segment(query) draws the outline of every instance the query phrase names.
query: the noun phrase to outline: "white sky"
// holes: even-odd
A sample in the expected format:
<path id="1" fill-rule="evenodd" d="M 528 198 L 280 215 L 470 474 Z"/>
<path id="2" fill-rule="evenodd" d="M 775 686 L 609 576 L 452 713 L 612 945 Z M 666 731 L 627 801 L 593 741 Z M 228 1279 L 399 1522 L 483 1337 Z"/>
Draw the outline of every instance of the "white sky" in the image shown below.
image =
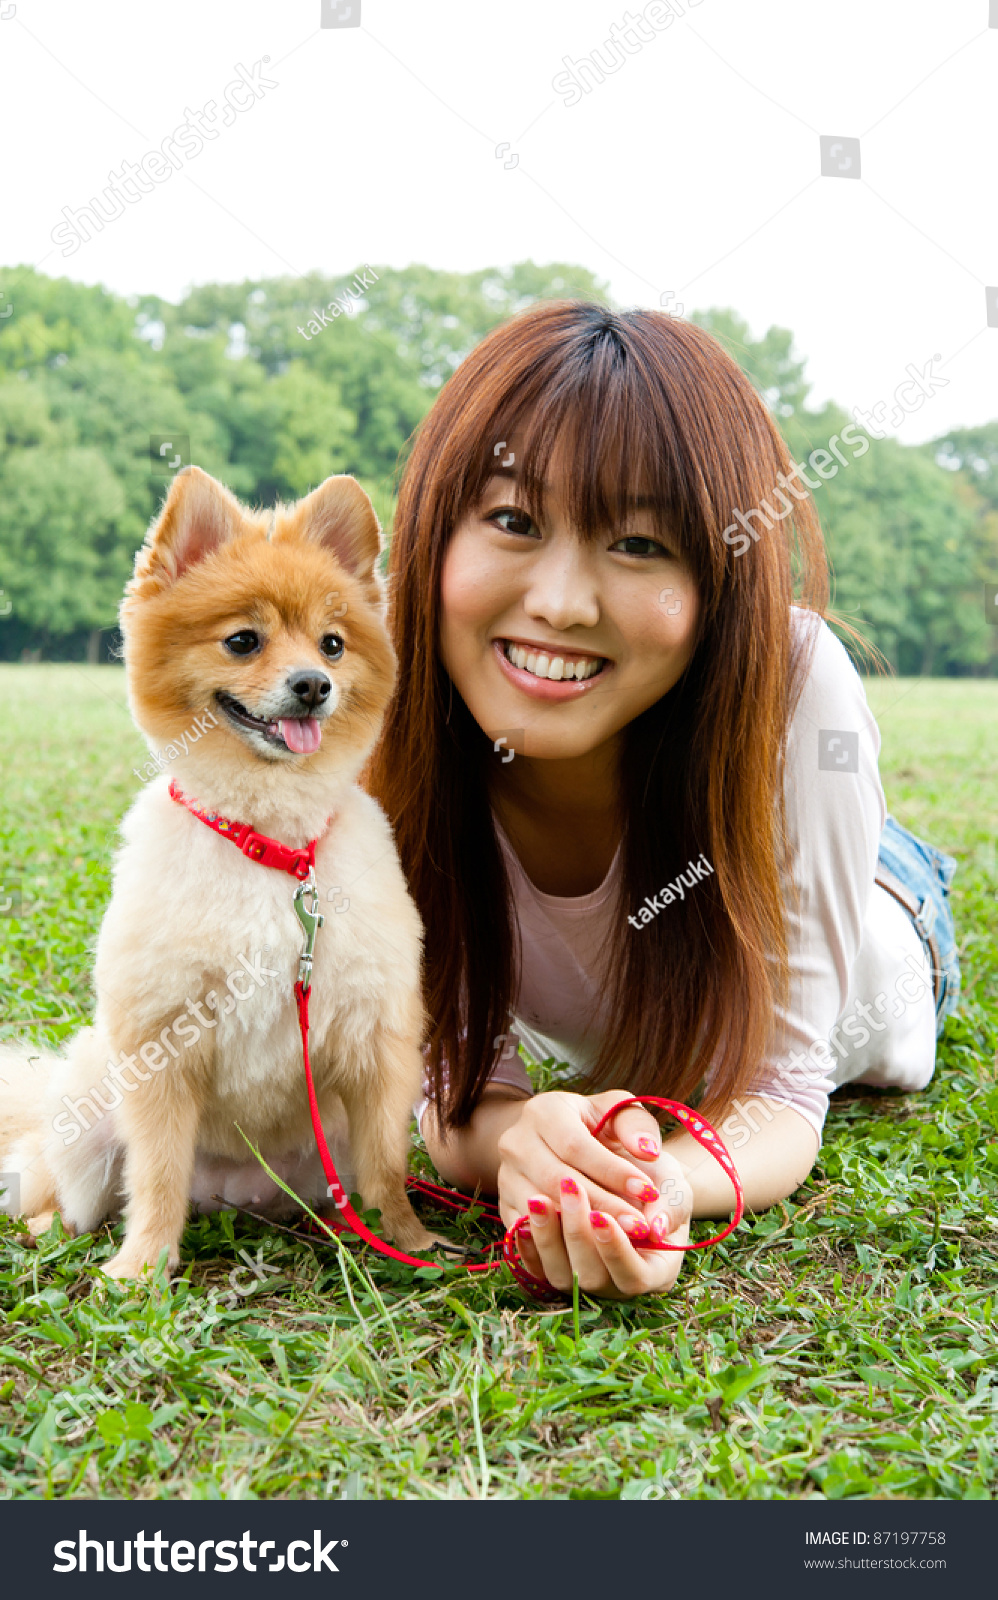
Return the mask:
<path id="1" fill-rule="evenodd" d="M 468 270 L 527 258 L 587 265 L 623 304 L 657 305 L 668 289 L 687 307 L 734 306 L 758 335 L 773 321 L 793 329 L 818 401 L 872 407 L 936 354 L 948 383 L 893 430 L 907 443 L 998 416 L 998 328 L 987 327 L 985 285 L 998 285 L 998 209 L 995 205 L 998 0 L 697 0 L 676 0 L 685 12 L 572 107 L 551 86 L 565 56 L 584 57 L 646 1 L 582 0 L 546 5 L 537 0 L 363 0 L 360 27 L 319 28 L 321 0 L 178 0 L 153 8 L 115 0 L 0 0 L 0 128 L 3 180 L 1 263 L 25 263 L 124 293 L 153 291 L 175 300 L 189 284 L 314 270 L 346 276 L 362 263 Z M 237 66 L 262 59 L 275 83 L 197 155 L 67 259 L 50 237 L 64 206 L 83 206 L 124 160 L 137 161 L 232 80 Z M 861 180 L 819 177 L 819 134 L 861 137 Z M 16 303 L 16 273 L 0 274 L 1 303 Z"/>

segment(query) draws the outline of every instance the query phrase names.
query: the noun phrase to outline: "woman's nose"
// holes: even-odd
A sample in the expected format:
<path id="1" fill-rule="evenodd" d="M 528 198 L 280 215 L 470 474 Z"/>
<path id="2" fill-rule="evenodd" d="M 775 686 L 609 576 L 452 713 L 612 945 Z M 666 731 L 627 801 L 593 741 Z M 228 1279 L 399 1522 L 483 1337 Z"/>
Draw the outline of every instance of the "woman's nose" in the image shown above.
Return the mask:
<path id="1" fill-rule="evenodd" d="M 594 626 L 600 617 L 600 601 L 596 578 L 577 541 L 573 538 L 569 547 L 557 548 L 559 541 L 552 541 L 548 549 L 539 551 L 531 565 L 530 579 L 524 599 L 524 607 L 529 615 L 543 620 L 561 632 L 572 626 Z"/>

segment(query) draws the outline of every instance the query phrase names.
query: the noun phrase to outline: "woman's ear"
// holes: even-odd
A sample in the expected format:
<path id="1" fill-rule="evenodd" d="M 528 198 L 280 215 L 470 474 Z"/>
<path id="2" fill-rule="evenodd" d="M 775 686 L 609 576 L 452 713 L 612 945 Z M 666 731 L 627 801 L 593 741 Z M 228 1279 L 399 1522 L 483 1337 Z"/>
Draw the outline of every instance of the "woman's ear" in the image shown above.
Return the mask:
<path id="1" fill-rule="evenodd" d="M 162 510 L 136 555 L 134 573 L 126 588 L 126 597 L 148 598 L 167 589 L 242 529 L 244 513 L 237 500 L 223 485 L 199 468 L 193 466 L 182 469 L 173 480 Z"/>

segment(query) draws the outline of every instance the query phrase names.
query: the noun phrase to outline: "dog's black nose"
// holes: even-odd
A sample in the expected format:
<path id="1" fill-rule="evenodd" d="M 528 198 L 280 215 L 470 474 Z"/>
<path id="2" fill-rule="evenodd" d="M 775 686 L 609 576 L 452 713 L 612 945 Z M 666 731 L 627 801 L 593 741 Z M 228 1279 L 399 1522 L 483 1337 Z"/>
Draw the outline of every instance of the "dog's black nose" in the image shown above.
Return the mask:
<path id="1" fill-rule="evenodd" d="M 303 707 L 311 711 L 328 697 L 331 689 L 331 680 L 325 673 L 315 670 L 303 670 L 292 673 L 289 679 L 289 686 L 292 692 L 302 703 Z"/>

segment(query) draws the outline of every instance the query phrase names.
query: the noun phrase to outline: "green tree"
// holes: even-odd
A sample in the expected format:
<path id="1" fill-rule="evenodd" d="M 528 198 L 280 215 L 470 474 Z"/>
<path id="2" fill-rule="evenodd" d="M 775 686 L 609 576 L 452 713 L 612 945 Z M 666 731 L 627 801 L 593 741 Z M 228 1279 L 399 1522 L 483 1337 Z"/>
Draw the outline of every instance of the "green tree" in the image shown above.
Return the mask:
<path id="1" fill-rule="evenodd" d="M 390 527 L 397 474 L 413 432 L 454 368 L 492 327 L 542 297 L 584 298 L 609 303 L 606 285 L 578 266 L 527 262 L 468 273 L 446 272 L 415 264 L 397 271 L 378 264 L 337 279 L 320 274 L 197 287 L 176 306 L 152 294 L 128 298 L 21 267 L 0 271 L 9 318 L 0 319 L 0 584 L 14 617 L 0 633 L 0 651 L 15 652 L 33 629 L 47 650 L 59 639 L 94 652 L 97 630 L 111 627 L 136 548 L 167 487 L 149 452 L 150 434 L 189 433 L 193 459 L 248 501 L 267 505 L 303 494 L 331 472 L 353 473 L 370 493 L 385 527 Z M 983 582 L 998 582 L 998 427 L 998 421 L 913 448 L 877 439 L 815 491 L 834 579 L 834 601 L 903 672 L 998 672 L 998 629 L 986 627 L 982 605 Z M 714 308 L 693 315 L 742 366 L 765 400 L 798 461 L 840 433 L 849 420 L 835 404 L 811 410 L 804 364 L 788 329 L 773 326 L 757 339 L 734 309 Z M 309 337 L 309 318 L 336 303 L 351 306 Z M 346 291 L 365 280 L 356 301 Z"/>
<path id="2" fill-rule="evenodd" d="M 998 511 L 998 420 L 978 427 L 953 430 L 925 447 L 939 465 L 961 474 L 977 491 L 981 497 L 993 510 Z"/>
<path id="3" fill-rule="evenodd" d="M 0 536 L 0 573 L 5 596 L 13 603 L 17 617 L 48 634 L 61 634 L 78 628 L 97 629 L 113 627 L 123 586 L 131 569 L 133 552 L 144 529 L 130 516 L 122 484 L 99 452 L 90 448 L 49 449 L 43 447 L 9 454 L 0 471 L 0 492 L 5 510 Z"/>

